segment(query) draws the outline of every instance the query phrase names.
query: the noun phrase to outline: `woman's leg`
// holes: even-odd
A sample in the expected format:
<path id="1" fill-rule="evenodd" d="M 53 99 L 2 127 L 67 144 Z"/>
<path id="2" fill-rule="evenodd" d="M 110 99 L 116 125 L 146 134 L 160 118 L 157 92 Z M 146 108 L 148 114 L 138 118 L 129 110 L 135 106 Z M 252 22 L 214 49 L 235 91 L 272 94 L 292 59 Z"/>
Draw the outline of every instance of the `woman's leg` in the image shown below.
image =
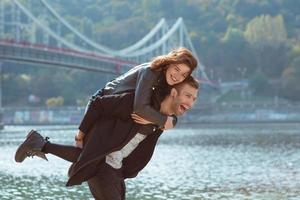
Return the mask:
<path id="1" fill-rule="evenodd" d="M 83 149 L 74 146 L 68 145 L 55 144 L 50 142 L 47 142 L 44 146 L 42 150 L 42 152 L 47 153 L 49 153 L 59 157 L 65 160 L 72 162 L 76 162 L 82 150 Z"/>
<path id="2" fill-rule="evenodd" d="M 47 137 L 45 138 L 36 131 L 32 130 L 28 134 L 24 142 L 21 143 L 17 150 L 15 154 L 15 161 L 18 162 L 23 162 L 27 157 L 36 156 L 40 157 L 46 160 L 47 160 L 45 153 L 50 153 L 68 161 L 72 162 L 76 162 L 81 152 L 81 149 L 77 147 L 67 145 L 63 145 L 55 144 L 49 142 Z"/>

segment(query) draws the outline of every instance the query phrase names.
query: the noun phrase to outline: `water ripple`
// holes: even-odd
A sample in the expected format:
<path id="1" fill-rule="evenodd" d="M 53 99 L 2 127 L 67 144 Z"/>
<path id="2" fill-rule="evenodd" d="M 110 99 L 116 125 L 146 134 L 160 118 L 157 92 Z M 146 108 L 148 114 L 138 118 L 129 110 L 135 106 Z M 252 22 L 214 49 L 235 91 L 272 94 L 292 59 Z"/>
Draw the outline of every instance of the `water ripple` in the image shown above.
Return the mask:
<path id="1" fill-rule="evenodd" d="M 162 135 L 153 157 L 148 166 L 134 179 L 126 180 L 127 194 L 127 200 L 160 200 L 169 199 L 180 200 L 225 199 L 236 200 L 251 199 L 266 200 L 299 199 L 300 193 L 300 143 L 299 124 L 261 125 L 255 125 L 223 126 L 193 127 L 193 129 L 178 129 L 166 132 Z M 31 127 L 9 127 L 0 132 L 1 153 L 0 158 L 0 199 L 92 199 L 87 184 L 73 187 L 65 187 L 69 163 L 54 156 L 48 155 L 49 163 L 37 158 L 27 159 L 21 164 L 14 163 L 13 156 L 18 144 L 22 141 Z M 66 144 L 72 144 L 76 128 L 72 127 L 61 127 L 36 127 L 45 135 L 50 136 L 51 141 Z"/>

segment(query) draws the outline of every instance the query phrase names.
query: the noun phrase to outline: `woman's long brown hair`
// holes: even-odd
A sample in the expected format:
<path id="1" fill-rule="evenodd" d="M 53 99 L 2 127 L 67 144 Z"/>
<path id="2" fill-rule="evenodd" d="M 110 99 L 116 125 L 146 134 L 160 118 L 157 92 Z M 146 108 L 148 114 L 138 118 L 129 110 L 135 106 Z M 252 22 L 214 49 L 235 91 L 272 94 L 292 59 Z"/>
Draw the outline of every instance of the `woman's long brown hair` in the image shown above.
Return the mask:
<path id="1" fill-rule="evenodd" d="M 168 53 L 168 54 L 155 57 L 152 62 L 151 65 L 151 69 L 156 70 L 164 70 L 171 64 L 185 64 L 191 69 L 191 73 L 197 66 L 197 60 L 193 55 L 191 51 L 190 52 L 187 48 L 181 47 L 176 49 L 175 49 Z"/>

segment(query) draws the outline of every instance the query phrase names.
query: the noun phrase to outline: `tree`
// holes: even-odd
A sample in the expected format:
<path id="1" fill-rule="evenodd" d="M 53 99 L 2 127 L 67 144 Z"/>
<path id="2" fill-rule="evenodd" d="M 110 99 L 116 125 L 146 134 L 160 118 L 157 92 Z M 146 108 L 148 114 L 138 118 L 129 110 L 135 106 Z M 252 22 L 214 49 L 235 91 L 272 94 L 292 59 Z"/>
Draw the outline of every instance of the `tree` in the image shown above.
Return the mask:
<path id="1" fill-rule="evenodd" d="M 254 72 L 253 68 L 252 59 L 253 61 L 251 54 L 252 53 L 247 42 L 245 38 L 242 30 L 236 28 L 228 27 L 227 31 L 225 35 L 221 40 L 223 50 L 222 61 L 224 70 L 225 70 L 231 74 L 234 80 L 239 79 L 244 79 L 247 71 L 247 74 L 251 74 Z M 237 70 L 240 68 L 245 69 L 245 73 L 241 73 L 241 72 Z"/>
<path id="2" fill-rule="evenodd" d="M 284 21 L 282 15 L 279 15 L 275 17 L 272 17 L 268 15 L 262 15 L 257 17 L 256 17 L 249 22 L 244 33 L 246 39 L 249 43 L 255 53 L 253 59 L 257 60 L 256 61 L 256 67 L 258 71 L 266 74 L 272 76 L 278 77 L 282 72 L 283 68 L 287 63 L 287 48 L 286 44 L 287 40 L 287 33 L 285 28 Z"/>
<path id="3" fill-rule="evenodd" d="M 53 97 L 46 100 L 46 104 L 48 107 L 52 107 L 61 106 L 64 104 L 64 98 L 60 96 L 58 97 Z"/>
<path id="4" fill-rule="evenodd" d="M 272 17 L 268 15 L 262 15 L 258 17 L 256 17 L 250 21 L 247 25 L 245 33 L 245 36 L 249 43 L 254 47 L 258 49 L 262 49 L 267 46 L 271 46 L 277 48 L 278 48 L 283 44 L 285 43 L 287 39 L 287 35 L 282 15 L 279 15 L 275 17 Z"/>
<path id="5" fill-rule="evenodd" d="M 289 99 L 297 101 L 300 101 L 300 86 L 299 88 L 300 82 L 300 57 L 293 63 L 298 66 L 290 67 L 286 68 L 283 73 L 282 76 L 282 83 L 281 92 L 280 90 L 281 95 Z"/>
<path id="6" fill-rule="evenodd" d="M 259 73 L 256 73 L 250 80 L 250 87 L 256 95 L 264 95 L 268 94 L 269 90 L 270 90 L 270 86 L 268 80 L 263 74 Z"/>

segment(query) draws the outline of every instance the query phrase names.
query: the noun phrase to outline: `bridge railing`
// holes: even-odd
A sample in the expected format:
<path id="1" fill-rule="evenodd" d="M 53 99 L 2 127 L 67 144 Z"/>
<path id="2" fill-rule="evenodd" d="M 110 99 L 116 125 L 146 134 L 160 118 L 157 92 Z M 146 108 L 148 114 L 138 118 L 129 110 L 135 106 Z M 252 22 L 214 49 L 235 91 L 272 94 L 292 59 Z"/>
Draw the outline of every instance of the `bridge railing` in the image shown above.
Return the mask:
<path id="1" fill-rule="evenodd" d="M 49 46 L 41 44 L 33 44 L 26 41 L 17 41 L 9 39 L 10 40 L 0 40 L 0 58 L 9 61 L 21 62 L 21 61 L 34 64 L 55 65 L 62 67 L 75 68 L 85 70 L 96 71 L 108 73 L 113 74 L 118 74 L 123 73 L 127 71 L 133 66 L 138 64 L 131 61 L 124 60 L 117 58 L 111 57 L 104 55 L 100 55 L 93 52 L 82 52 L 70 49 L 54 47 Z"/>

